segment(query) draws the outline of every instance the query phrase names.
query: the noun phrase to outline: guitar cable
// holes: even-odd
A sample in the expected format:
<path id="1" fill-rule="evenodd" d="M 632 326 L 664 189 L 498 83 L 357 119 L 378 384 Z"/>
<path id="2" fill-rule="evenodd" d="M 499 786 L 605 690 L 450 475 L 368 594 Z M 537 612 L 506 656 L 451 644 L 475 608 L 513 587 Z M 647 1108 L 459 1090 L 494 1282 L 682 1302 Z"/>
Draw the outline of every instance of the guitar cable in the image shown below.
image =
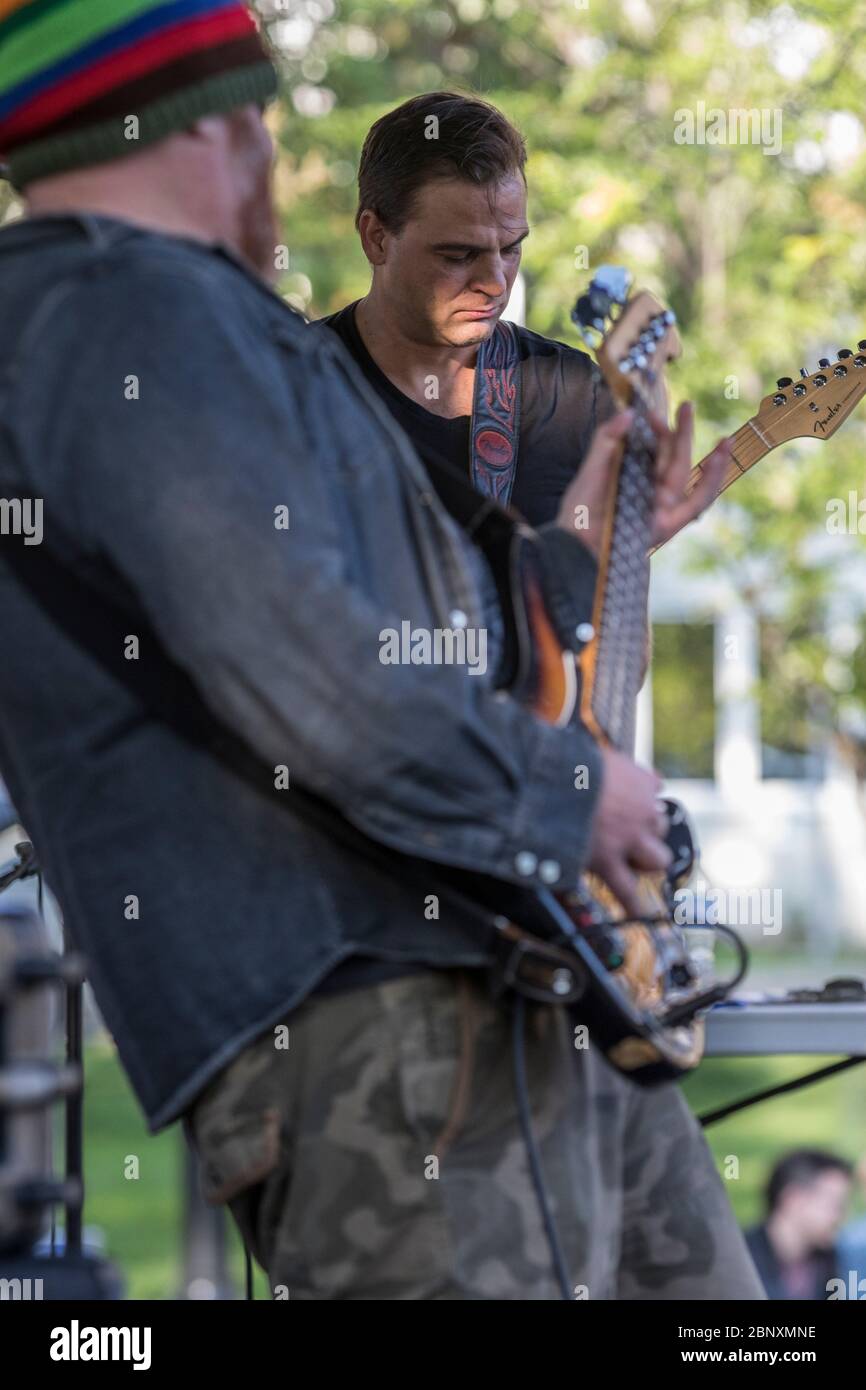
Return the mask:
<path id="1" fill-rule="evenodd" d="M 525 998 L 516 991 L 513 999 L 512 1028 L 512 1048 L 515 1089 L 519 1119 L 532 1180 L 552 1260 L 555 1275 L 562 1300 L 572 1302 L 572 1292 L 566 1262 L 554 1221 L 537 1142 L 533 1129 L 526 1077 L 525 1036 Z"/>
<path id="2" fill-rule="evenodd" d="M 783 1094 L 790 1093 L 859 1065 L 866 1064 L 866 1055 L 853 1055 L 795 1078 L 787 1082 L 765 1089 L 713 1111 L 706 1112 L 697 1117 L 701 1126 L 705 1128 L 757 1103 Z"/>

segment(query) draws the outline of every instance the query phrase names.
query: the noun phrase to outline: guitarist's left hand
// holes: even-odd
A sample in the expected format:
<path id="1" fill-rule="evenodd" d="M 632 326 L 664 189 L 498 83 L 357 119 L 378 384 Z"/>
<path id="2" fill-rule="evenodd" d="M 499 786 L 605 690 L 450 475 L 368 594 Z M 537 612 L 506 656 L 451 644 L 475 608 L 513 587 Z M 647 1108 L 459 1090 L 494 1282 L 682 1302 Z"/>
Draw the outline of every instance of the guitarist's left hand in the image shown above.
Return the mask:
<path id="1" fill-rule="evenodd" d="M 703 475 L 691 494 L 687 488 L 692 471 L 692 456 L 694 421 L 694 411 L 690 402 L 685 402 L 678 409 L 675 426 L 672 431 L 660 416 L 650 415 L 650 422 L 658 441 L 656 472 L 656 495 L 651 548 L 661 545 L 699 516 L 715 499 L 720 489 L 726 467 L 732 457 L 729 439 L 721 439 L 703 463 Z"/>
<path id="2" fill-rule="evenodd" d="M 731 453 L 729 441 L 722 439 L 704 462 L 701 480 L 691 493 L 686 488 L 692 471 L 693 407 L 685 402 L 678 410 L 675 427 L 671 430 L 659 416 L 650 415 L 650 423 L 658 441 L 655 507 L 650 549 L 660 545 L 700 515 L 718 494 Z M 612 467 L 633 420 L 633 411 L 627 410 L 612 417 L 596 430 L 584 461 L 561 501 L 556 523 L 578 538 L 597 558 L 600 552 L 607 510 L 606 505 Z"/>

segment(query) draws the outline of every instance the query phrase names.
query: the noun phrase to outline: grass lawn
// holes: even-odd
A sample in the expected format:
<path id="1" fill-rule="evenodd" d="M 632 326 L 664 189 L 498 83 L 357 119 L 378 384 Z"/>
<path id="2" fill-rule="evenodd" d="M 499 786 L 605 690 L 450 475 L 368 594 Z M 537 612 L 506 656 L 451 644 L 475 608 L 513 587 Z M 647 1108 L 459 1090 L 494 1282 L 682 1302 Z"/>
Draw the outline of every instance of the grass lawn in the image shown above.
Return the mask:
<path id="1" fill-rule="evenodd" d="M 85 1058 L 85 1229 L 98 1228 L 105 1242 L 105 1253 L 123 1273 L 128 1299 L 163 1299 L 177 1297 L 183 1274 L 181 1212 L 183 1137 L 179 1125 L 154 1137 L 149 1132 L 110 1042 L 106 1037 L 91 1042 Z M 227 1220 L 231 1272 L 238 1292 L 243 1290 L 244 1271 L 242 1246 L 231 1218 Z M 256 1298 L 270 1297 L 265 1278 L 257 1271 Z M 137 1169 L 138 1177 L 126 1176 Z"/>
<path id="2" fill-rule="evenodd" d="M 757 1105 L 709 1127 L 705 1133 L 721 1173 L 736 1171 L 731 1156 L 739 1160 L 739 1176 L 726 1178 L 727 1189 L 737 1217 L 743 1226 L 751 1224 L 763 1215 L 762 1192 L 771 1164 L 788 1150 L 798 1147 L 823 1147 L 854 1161 L 866 1153 L 866 1063 L 838 1076 Z M 708 1059 L 684 1085 L 684 1092 L 697 1115 L 718 1108 L 732 1101 L 830 1064 L 840 1058 L 811 1056 Z M 851 1211 L 862 1211 L 864 1203 L 859 1192 Z"/>
<path id="3" fill-rule="evenodd" d="M 181 1132 L 177 1127 L 156 1137 L 149 1135 L 108 1040 L 93 1041 L 86 1059 L 86 1226 L 101 1229 L 109 1256 L 122 1270 L 131 1299 L 174 1298 L 181 1279 Z M 712 1127 L 706 1132 L 721 1172 L 736 1171 L 730 1157 L 738 1159 L 738 1176 L 726 1180 L 737 1218 L 746 1225 L 760 1216 L 761 1191 L 770 1164 L 788 1148 L 805 1145 L 824 1146 L 852 1159 L 866 1153 L 866 1065 L 805 1090 L 761 1105 Z M 835 1060 L 812 1057 L 709 1059 L 683 1087 L 697 1114 Z M 243 1287 L 242 1251 L 233 1224 L 229 1222 L 232 1271 L 238 1291 Z M 265 1280 L 257 1276 L 256 1297 L 268 1298 Z M 138 1177 L 125 1176 L 135 1168 L 130 1159 L 137 1158 Z"/>

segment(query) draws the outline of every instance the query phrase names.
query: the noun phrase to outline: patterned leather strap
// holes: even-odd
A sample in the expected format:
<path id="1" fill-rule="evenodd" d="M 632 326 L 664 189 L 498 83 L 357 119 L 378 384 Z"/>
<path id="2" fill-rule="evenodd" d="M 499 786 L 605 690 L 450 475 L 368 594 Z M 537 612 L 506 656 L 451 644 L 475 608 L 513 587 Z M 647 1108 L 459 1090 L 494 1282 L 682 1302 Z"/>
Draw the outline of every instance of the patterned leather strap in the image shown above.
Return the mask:
<path id="1" fill-rule="evenodd" d="M 471 437 L 471 482 L 476 489 L 504 506 L 509 503 L 516 471 L 519 445 L 521 382 L 519 342 L 516 327 L 507 321 L 499 321 L 491 337 L 480 346 L 476 367 Z"/>

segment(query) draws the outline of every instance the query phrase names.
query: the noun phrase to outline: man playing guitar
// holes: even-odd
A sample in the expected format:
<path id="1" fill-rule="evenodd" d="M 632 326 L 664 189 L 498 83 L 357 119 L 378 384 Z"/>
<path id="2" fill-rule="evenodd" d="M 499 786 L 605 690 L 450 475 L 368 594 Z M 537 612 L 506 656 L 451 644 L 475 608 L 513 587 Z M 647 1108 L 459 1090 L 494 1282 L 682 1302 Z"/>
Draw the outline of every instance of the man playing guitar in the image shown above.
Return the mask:
<path id="1" fill-rule="evenodd" d="M 356 224 L 372 276 L 367 296 L 322 320 L 339 338 L 423 458 L 439 466 L 431 475 L 435 483 L 445 465 L 515 510 L 533 526 L 571 528 L 597 558 L 604 520 L 607 474 L 574 476 L 594 433 L 616 409 L 598 368 L 585 353 L 521 327 L 500 323 L 519 269 L 523 242 L 529 234 L 524 140 L 499 110 L 484 101 L 448 92 L 432 92 L 412 98 L 378 120 L 369 131 L 361 153 Z M 700 512 L 712 498 L 728 453 L 724 441 L 713 455 L 695 492 L 666 511 L 662 543 Z M 492 379 L 493 397 L 516 384 L 517 419 L 491 418 L 483 375 L 494 333 L 505 340 L 513 360 Z M 692 413 L 687 404 L 679 417 L 676 448 L 679 469 L 691 458 Z M 333 982 L 377 977 L 353 961 Z M 663 479 L 659 485 L 666 504 L 674 498 Z"/>
<path id="2" fill-rule="evenodd" d="M 501 610 L 472 541 L 458 530 L 409 444 L 331 334 L 309 328 L 270 289 L 278 238 L 269 184 L 272 149 L 261 113 L 276 80 L 243 5 L 14 0 L 0 8 L 0 157 L 24 198 L 27 216 L 0 231 L 0 476 L 6 497 L 44 502 L 44 544 L 29 549 L 9 535 L 0 550 L 0 767 L 49 879 L 151 1129 L 183 1119 L 201 1157 L 208 1198 L 229 1203 L 277 1298 L 550 1299 L 559 1293 L 531 1180 L 511 1078 L 509 996 L 492 998 L 487 987 L 495 925 L 439 891 L 438 867 L 476 871 L 515 890 L 572 883 L 589 866 L 629 904 L 634 870 L 662 869 L 667 858 L 656 801 L 658 781 L 624 754 L 600 749 L 584 727 L 552 727 L 495 686 Z M 523 1063 L 549 1198 L 575 1297 L 701 1299 L 762 1296 L 704 1141 L 675 1086 L 642 1091 L 609 1067 L 594 1047 L 578 1051 L 569 1013 L 549 1003 L 529 1008 Z M 562 496 L 563 524 L 542 526 L 536 544 L 558 641 L 574 653 L 591 610 L 598 504 L 612 454 L 631 423 L 620 414 L 588 435 L 582 480 Z M 406 619 L 417 630 L 470 627 L 489 633 L 490 669 L 478 675 L 454 664 L 385 666 L 380 633 Z M 675 433 L 660 425 L 651 540 L 661 541 L 708 500 L 688 497 L 690 426 L 682 416 Z M 484 245 L 496 272 L 468 293 L 460 344 L 491 321 L 471 317 L 488 298 L 497 309 L 505 294 L 499 243 Z M 393 977 L 318 990 L 344 961 L 360 957 Z M 438 359 L 451 409 L 465 410 L 469 363 Z M 571 509 L 589 505 L 590 527 L 578 537 Z M 508 245 L 521 234 L 514 200 L 507 218 Z"/>

